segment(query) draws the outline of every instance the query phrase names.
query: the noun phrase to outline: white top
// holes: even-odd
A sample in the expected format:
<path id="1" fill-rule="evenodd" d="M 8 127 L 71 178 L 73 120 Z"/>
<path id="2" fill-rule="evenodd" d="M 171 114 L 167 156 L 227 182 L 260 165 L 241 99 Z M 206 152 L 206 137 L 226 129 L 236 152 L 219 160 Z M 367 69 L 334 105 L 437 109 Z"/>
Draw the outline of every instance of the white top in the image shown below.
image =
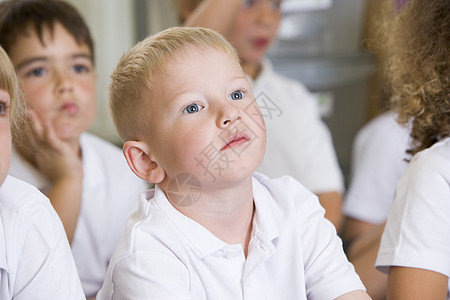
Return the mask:
<path id="1" fill-rule="evenodd" d="M 350 184 L 344 201 L 343 210 L 345 215 L 362 221 L 374 224 L 381 224 L 385 222 L 394 198 L 396 184 L 408 166 L 406 159 L 412 158 L 405 151 L 411 147 L 410 142 L 409 129 L 397 123 L 395 118 L 395 114 L 388 112 L 376 117 L 363 127 L 358 133 L 354 141 L 352 155 L 352 167 Z"/>
<path id="2" fill-rule="evenodd" d="M 78 275 L 62 223 L 47 198 L 34 187 L 8 175 L 0 189 L 0 299 L 5 300 L 11 299 L 22 300 L 37 299 L 35 300 L 85 299 Z"/>
<path id="3" fill-rule="evenodd" d="M 450 138 L 447 138 L 433 146 L 416 154 L 398 184 L 396 197 L 391 209 L 382 238 L 376 264 L 377 268 L 386 273 L 391 265 L 426 269 L 440 273 L 450 277 L 450 220 L 449 216 L 450 208 Z M 450 299 L 450 283 L 449 285 L 446 299 Z"/>
<path id="4" fill-rule="evenodd" d="M 265 120 L 267 131 L 267 142 L 266 153 L 258 171 L 273 178 L 285 175 L 290 175 L 299 181 L 310 190 L 316 193 L 336 191 L 343 192 L 344 188 L 342 173 L 339 166 L 329 130 L 321 119 L 316 101 L 303 85 L 299 82 L 281 75 L 275 72 L 269 60 L 265 59 L 261 73 L 254 82 L 249 78 L 255 96 Z"/>
<path id="5" fill-rule="evenodd" d="M 147 189 L 147 185 L 130 170 L 120 149 L 109 143 L 97 137 L 87 133 L 82 133 L 80 140 L 83 158 L 83 173 L 84 171 L 82 201 L 76 229 L 71 245 L 72 251 L 86 296 L 90 297 L 95 295 L 100 288 L 105 276 L 107 266 L 113 251 L 123 231 L 127 218 L 137 209 L 139 194 Z M 17 152 L 13 150 L 11 161 L 10 174 L 37 186 L 42 192 L 48 189 L 49 183 L 34 167 L 20 157 Z"/>
<path id="6" fill-rule="evenodd" d="M 292 178 L 287 176 L 272 180 L 256 172 L 253 178 L 253 192 L 256 211 L 253 220 L 253 226 L 247 260 L 240 244 L 232 245 L 223 242 L 198 223 L 182 214 L 172 206 L 161 189 L 150 190 L 141 197 L 139 210 L 129 219 L 126 231 L 113 255 L 103 287 L 97 296 L 97 300 L 112 299 L 216 299 L 236 300 L 243 299 L 332 299 L 348 292 L 364 288 L 352 265 L 348 262 L 342 249 L 342 244 L 332 224 L 324 218 L 324 209 L 320 206 L 317 197 Z"/>

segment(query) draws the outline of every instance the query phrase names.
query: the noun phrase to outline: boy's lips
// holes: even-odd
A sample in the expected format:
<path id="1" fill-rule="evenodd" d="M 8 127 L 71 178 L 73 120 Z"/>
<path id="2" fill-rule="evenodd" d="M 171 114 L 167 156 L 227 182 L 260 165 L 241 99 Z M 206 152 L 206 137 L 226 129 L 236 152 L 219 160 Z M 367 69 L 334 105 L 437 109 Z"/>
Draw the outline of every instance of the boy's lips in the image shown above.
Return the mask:
<path id="1" fill-rule="evenodd" d="M 226 150 L 226 149 L 238 146 L 246 142 L 250 141 L 250 137 L 245 133 L 236 133 L 229 138 L 224 145 L 220 150 L 221 151 Z"/>
<path id="2" fill-rule="evenodd" d="M 73 102 L 66 102 L 61 106 L 61 110 L 62 110 L 66 112 L 71 115 L 73 115 L 77 114 L 79 109 L 77 105 Z"/>
<path id="3" fill-rule="evenodd" d="M 256 48 L 264 48 L 268 46 L 269 44 L 269 39 L 267 38 L 256 38 L 252 40 L 253 44 Z"/>

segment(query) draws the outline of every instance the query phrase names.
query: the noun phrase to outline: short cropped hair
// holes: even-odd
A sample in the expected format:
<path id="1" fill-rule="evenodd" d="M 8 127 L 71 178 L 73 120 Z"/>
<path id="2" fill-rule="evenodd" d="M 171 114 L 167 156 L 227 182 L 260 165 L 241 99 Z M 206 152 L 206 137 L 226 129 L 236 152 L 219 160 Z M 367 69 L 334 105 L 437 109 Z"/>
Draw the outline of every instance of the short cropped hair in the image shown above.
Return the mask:
<path id="1" fill-rule="evenodd" d="M 88 27 L 83 18 L 75 7 L 65 1 L 57 0 L 8 0 L 0 2 L 0 44 L 8 54 L 11 48 L 20 36 L 27 36 L 30 30 L 34 30 L 43 45 L 43 29 L 48 28 L 53 32 L 55 24 L 59 23 L 69 32 L 79 45 L 85 44 L 90 50 L 94 61 L 94 44 Z"/>
<path id="2" fill-rule="evenodd" d="M 148 37 L 131 48 L 120 60 L 111 77 L 112 81 L 109 90 L 109 105 L 113 120 L 119 134 L 123 141 L 138 140 L 147 132 L 147 125 L 149 105 L 144 105 L 151 100 L 152 90 L 159 88 L 152 84 L 156 74 L 164 70 L 169 60 L 188 46 L 193 46 L 202 49 L 212 48 L 231 55 L 239 62 L 238 56 L 235 50 L 227 40 L 220 34 L 210 29 L 202 28 L 172 27 L 152 36 Z"/>
<path id="3" fill-rule="evenodd" d="M 3 48 L 0 47 L 0 88 L 8 93 L 10 98 L 10 108 L 9 113 L 11 130 L 13 137 L 18 137 L 20 134 L 20 128 L 21 128 L 25 118 L 25 105 L 24 100 L 20 92 L 16 75 L 13 65 Z"/>

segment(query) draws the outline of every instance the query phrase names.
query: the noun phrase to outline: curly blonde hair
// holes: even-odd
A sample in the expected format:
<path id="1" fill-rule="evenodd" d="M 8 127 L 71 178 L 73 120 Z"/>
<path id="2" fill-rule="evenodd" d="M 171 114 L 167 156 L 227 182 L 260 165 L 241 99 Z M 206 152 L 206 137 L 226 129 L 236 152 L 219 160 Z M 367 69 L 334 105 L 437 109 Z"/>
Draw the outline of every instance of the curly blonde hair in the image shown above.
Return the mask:
<path id="1" fill-rule="evenodd" d="M 398 122 L 404 124 L 411 122 L 411 136 L 414 142 L 408 152 L 414 154 L 431 146 L 438 141 L 449 136 L 450 130 L 450 0 L 410 0 L 401 10 L 392 9 L 392 2 L 390 8 L 390 15 L 386 18 L 382 28 L 383 38 L 382 48 L 387 60 L 386 70 L 390 85 L 392 96 L 389 107 L 398 114 Z"/>

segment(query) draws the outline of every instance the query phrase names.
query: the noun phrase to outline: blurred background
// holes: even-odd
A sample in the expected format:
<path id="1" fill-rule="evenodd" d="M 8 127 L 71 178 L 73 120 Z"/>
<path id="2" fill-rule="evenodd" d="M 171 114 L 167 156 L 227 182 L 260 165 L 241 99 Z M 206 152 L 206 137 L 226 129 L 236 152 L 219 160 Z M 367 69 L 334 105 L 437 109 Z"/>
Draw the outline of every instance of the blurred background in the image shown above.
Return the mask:
<path id="1" fill-rule="evenodd" d="M 275 69 L 281 73 L 301 81 L 315 94 L 320 107 L 323 119 L 330 129 L 339 161 L 346 180 L 348 180 L 352 141 L 359 128 L 383 110 L 383 102 L 377 66 L 377 57 L 366 45 L 365 41 L 371 38 L 378 10 L 378 0 L 284 0 L 282 7 L 283 17 L 277 39 L 269 51 L 269 56 L 273 61 Z M 96 66 L 98 74 L 98 107 L 96 121 L 90 131 L 117 144 L 121 143 L 110 119 L 107 107 L 107 89 L 110 81 L 109 77 L 122 54 L 134 44 L 148 35 L 178 24 L 176 13 L 171 0 L 68 0 L 81 11 L 89 25 L 95 41 L 96 49 Z"/>

